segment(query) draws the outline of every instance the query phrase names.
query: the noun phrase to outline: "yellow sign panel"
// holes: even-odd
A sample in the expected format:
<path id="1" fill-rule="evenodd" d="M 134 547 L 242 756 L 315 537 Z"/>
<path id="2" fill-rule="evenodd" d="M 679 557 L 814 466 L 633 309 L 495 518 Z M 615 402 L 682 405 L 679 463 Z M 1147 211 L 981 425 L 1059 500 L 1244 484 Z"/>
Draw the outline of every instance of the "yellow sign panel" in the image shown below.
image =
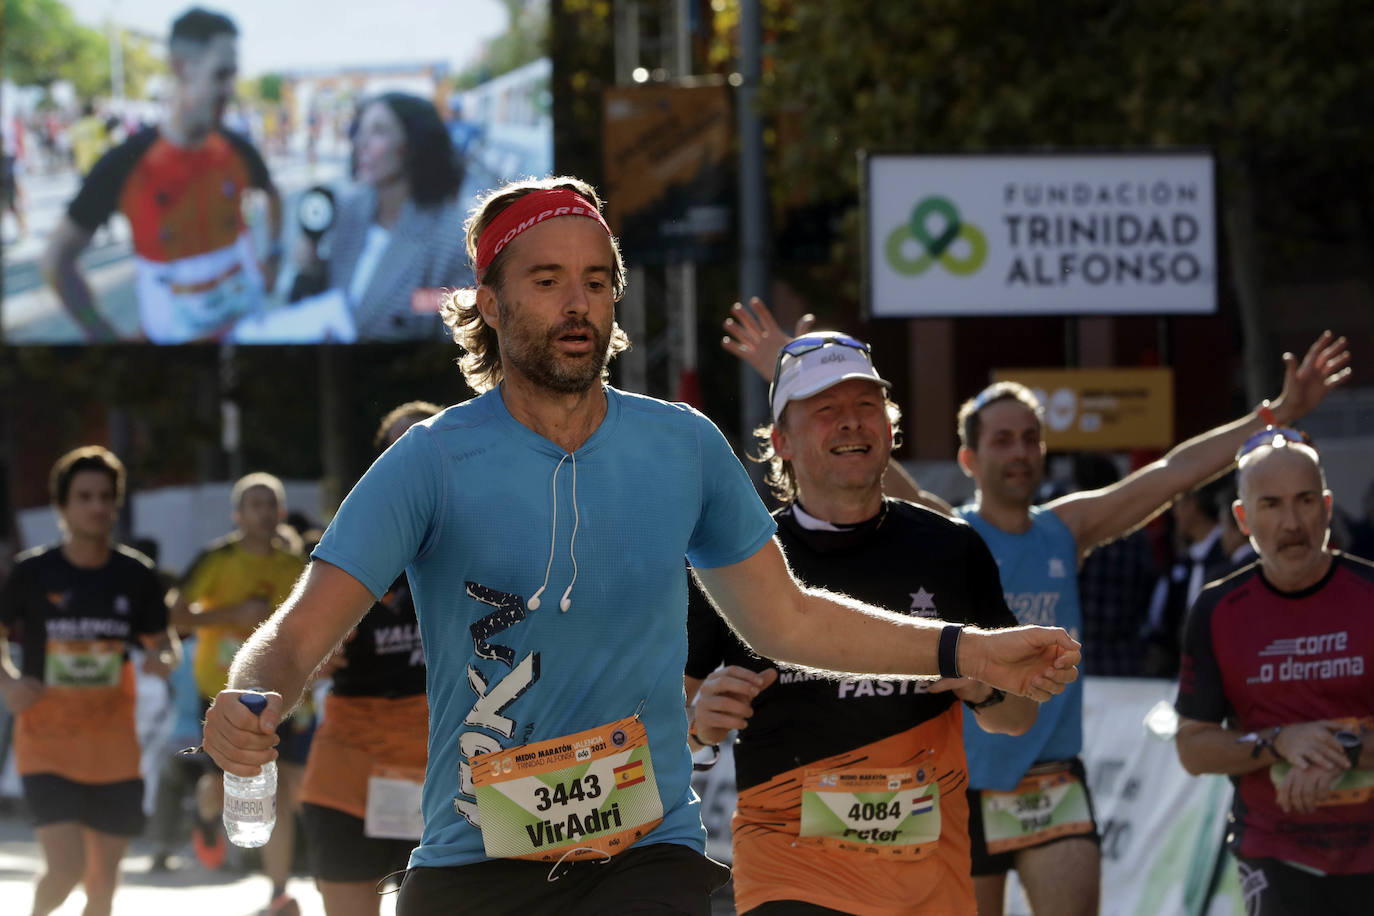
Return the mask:
<path id="1" fill-rule="evenodd" d="M 1127 369 L 998 369 L 993 372 L 993 380 L 1020 382 L 1035 391 L 1045 407 L 1044 437 L 1049 449 L 1062 451 L 1099 449 L 1168 448 L 1174 444 L 1172 370 L 1167 368 L 1131 368 Z"/>

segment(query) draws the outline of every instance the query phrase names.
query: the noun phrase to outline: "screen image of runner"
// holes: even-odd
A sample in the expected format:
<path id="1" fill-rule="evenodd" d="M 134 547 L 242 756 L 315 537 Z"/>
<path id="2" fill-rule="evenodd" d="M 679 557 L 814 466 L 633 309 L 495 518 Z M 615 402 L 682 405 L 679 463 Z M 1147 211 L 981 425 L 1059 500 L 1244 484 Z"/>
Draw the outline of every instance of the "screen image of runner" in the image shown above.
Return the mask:
<path id="1" fill-rule="evenodd" d="M 327 19 L 309 5 L 246 2 L 207 7 L 211 18 L 182 22 L 189 6 L 123 4 L 112 12 L 106 0 L 59 0 L 69 16 L 25 22 L 37 44 L 99 48 L 83 61 L 22 52 L 19 38 L 9 43 L 0 94 L 3 200 L 0 210 L 0 344 L 25 345 L 234 343 L 256 345 L 441 341 L 449 336 L 439 312 L 450 291 L 475 285 L 463 239 L 463 222 L 479 197 L 509 179 L 553 173 L 553 133 L 547 2 L 477 0 L 439 11 L 419 0 L 399 0 L 379 7 L 364 0 L 343 0 Z"/>

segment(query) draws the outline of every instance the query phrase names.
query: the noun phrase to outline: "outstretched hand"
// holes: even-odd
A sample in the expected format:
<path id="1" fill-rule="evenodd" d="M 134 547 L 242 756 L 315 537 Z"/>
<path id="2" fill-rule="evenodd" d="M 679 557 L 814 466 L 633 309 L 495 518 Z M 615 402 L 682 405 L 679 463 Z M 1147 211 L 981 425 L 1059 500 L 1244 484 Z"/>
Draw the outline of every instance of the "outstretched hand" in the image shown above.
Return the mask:
<path id="1" fill-rule="evenodd" d="M 1081 660 L 1081 645 L 1060 628 L 1022 626 L 998 630 L 964 629 L 958 648 L 958 663 L 961 674 L 1013 694 L 1043 702 L 1060 693 L 1078 677 L 1077 665 Z"/>
<path id="2" fill-rule="evenodd" d="M 778 351 L 795 337 L 806 333 L 816 323 L 812 314 L 803 315 L 797 322 L 791 337 L 782 331 L 771 312 L 760 298 L 752 297 L 748 308 L 737 302 L 732 306 L 730 316 L 725 319 L 724 326 L 727 335 L 721 342 L 724 349 L 748 364 L 766 380 L 771 381 Z"/>
<path id="3" fill-rule="evenodd" d="M 1278 399 L 1272 406 L 1275 413 L 1286 424 L 1295 423 L 1319 404 L 1329 391 L 1344 383 L 1350 376 L 1350 354 L 1345 336 L 1335 338 L 1330 330 L 1323 332 L 1309 348 L 1300 363 L 1292 352 L 1284 352 L 1285 374 L 1283 389 Z"/>

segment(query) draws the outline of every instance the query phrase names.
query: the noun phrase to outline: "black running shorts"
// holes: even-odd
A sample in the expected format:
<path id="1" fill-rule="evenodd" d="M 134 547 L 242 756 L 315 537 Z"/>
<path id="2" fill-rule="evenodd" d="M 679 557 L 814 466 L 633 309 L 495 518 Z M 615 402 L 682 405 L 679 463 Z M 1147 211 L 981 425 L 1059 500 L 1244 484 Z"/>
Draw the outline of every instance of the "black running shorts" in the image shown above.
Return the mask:
<path id="1" fill-rule="evenodd" d="M 106 784 L 91 784 L 77 782 L 49 773 L 22 776 L 23 795 L 38 827 L 71 821 L 108 835 L 130 837 L 138 835 L 143 831 L 146 819 L 143 809 L 144 783 L 142 778 Z"/>
<path id="2" fill-rule="evenodd" d="M 463 901 L 463 912 L 499 914 L 556 913 L 560 916 L 601 916 L 605 914 L 683 914 L 687 916 L 710 916 L 710 893 L 729 879 L 729 868 L 681 844 L 666 843 L 634 847 L 606 862 L 584 861 L 559 865 L 514 859 L 495 860 L 446 868 L 414 868 L 408 871 L 400 889 L 397 916 L 452 916 L 456 901 Z"/>

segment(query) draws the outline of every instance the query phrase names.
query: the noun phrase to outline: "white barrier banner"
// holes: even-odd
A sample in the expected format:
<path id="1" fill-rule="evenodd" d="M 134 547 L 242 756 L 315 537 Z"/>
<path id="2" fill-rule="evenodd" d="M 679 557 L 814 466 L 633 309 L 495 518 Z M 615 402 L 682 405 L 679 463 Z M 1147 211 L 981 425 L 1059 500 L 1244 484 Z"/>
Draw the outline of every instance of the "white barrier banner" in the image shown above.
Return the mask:
<path id="1" fill-rule="evenodd" d="M 1214 171 L 1211 155 L 1202 151 L 1130 154 L 1058 154 L 870 155 L 865 160 L 864 192 L 866 304 L 873 317 L 981 316 L 1023 314 L 1213 314 L 1218 306 Z"/>

